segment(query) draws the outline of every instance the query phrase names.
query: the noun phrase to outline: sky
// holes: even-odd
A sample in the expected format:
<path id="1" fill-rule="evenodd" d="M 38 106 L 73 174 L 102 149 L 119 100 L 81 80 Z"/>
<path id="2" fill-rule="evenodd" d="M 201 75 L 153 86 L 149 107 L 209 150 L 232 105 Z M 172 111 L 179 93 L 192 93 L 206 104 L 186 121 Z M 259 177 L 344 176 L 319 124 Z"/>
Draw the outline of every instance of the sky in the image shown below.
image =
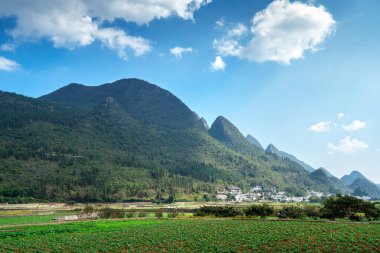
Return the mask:
<path id="1" fill-rule="evenodd" d="M 380 98 L 380 14 L 380 0 L 316 0 L 302 1 L 280 0 L 162 0 L 158 1 L 144 0 L 33 0 L 0 0 L 0 90 L 36 97 L 44 95 L 72 82 L 88 85 L 98 85 L 126 78 L 138 78 L 146 80 L 170 91 L 211 124 L 217 116 L 223 115 L 238 127 L 244 135 L 249 134 L 254 136 L 265 146 L 271 143 L 281 150 L 288 152 L 316 168 L 325 167 L 338 178 L 357 169 L 374 182 L 380 183 Z"/>

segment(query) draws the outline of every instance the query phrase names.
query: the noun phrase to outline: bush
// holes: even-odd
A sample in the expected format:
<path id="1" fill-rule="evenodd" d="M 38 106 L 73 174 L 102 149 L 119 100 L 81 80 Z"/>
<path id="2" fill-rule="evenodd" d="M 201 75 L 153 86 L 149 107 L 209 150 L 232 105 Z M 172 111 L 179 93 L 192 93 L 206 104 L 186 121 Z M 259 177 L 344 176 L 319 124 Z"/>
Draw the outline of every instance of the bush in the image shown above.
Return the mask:
<path id="1" fill-rule="evenodd" d="M 145 212 L 141 211 L 138 213 L 138 217 L 143 218 L 141 217 L 146 217 L 147 216 Z"/>
<path id="2" fill-rule="evenodd" d="M 336 218 L 347 218 L 354 217 L 356 213 L 364 213 L 367 219 L 376 219 L 380 218 L 380 209 L 376 207 L 374 203 L 369 202 L 350 196 L 344 196 L 339 195 L 327 198 L 324 202 L 324 206 L 321 210 L 321 214 L 323 218 L 335 219 Z"/>
<path id="3" fill-rule="evenodd" d="M 351 214 L 349 217 L 350 220 L 356 221 L 360 221 L 364 220 L 366 216 L 365 213 L 354 213 L 356 214 Z"/>
<path id="4" fill-rule="evenodd" d="M 267 204 L 262 204 L 264 205 L 253 205 L 249 207 L 244 210 L 244 214 L 247 216 L 259 216 L 264 217 L 273 215 L 275 211 L 273 210 L 275 209 Z"/>
<path id="5" fill-rule="evenodd" d="M 90 213 L 94 212 L 94 207 L 89 205 L 86 205 L 84 209 L 82 210 L 86 213 Z"/>
<path id="6" fill-rule="evenodd" d="M 278 216 L 280 218 L 286 218 L 299 219 L 305 217 L 305 215 L 304 210 L 297 206 L 285 206 L 279 211 Z"/>
<path id="7" fill-rule="evenodd" d="M 164 217 L 163 216 L 163 212 L 160 210 L 156 210 L 155 213 L 155 217 L 160 218 Z"/>
<path id="8" fill-rule="evenodd" d="M 102 209 L 99 212 L 99 217 L 102 218 L 106 219 L 111 218 L 124 218 L 125 216 L 125 210 L 121 209 L 114 209 L 107 207 Z"/>
<path id="9" fill-rule="evenodd" d="M 135 212 L 134 211 L 130 211 L 126 213 L 126 217 L 131 218 L 133 218 L 135 214 Z"/>
<path id="10" fill-rule="evenodd" d="M 178 210 L 173 210 L 173 211 L 168 213 L 168 217 L 171 218 L 176 218 L 179 214 Z"/>
<path id="11" fill-rule="evenodd" d="M 207 216 L 226 217 L 235 217 L 241 215 L 242 215 L 242 213 L 239 209 L 232 207 L 225 206 L 221 207 L 209 206 L 204 206 L 195 210 L 195 216 Z"/>
<path id="12" fill-rule="evenodd" d="M 319 218 L 320 216 L 320 208 L 316 206 L 312 205 L 305 205 L 303 209 L 304 213 L 307 217 L 314 218 Z"/>

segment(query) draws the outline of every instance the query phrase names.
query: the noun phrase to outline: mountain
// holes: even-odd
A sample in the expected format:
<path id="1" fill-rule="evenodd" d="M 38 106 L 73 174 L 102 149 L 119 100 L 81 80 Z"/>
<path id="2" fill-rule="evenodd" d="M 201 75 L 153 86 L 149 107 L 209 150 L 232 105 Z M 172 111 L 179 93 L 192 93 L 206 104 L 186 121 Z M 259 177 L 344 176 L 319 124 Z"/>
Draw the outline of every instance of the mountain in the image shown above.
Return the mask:
<path id="1" fill-rule="evenodd" d="M 324 171 L 328 177 L 335 177 L 335 176 L 331 174 L 328 170 L 322 167 L 320 169 Z"/>
<path id="2" fill-rule="evenodd" d="M 341 179 L 341 181 L 345 183 L 345 184 L 349 186 L 350 185 L 357 179 L 359 178 L 366 179 L 366 177 L 359 172 L 357 171 L 353 171 L 348 175 L 344 175 Z"/>
<path id="3" fill-rule="evenodd" d="M 0 202 L 22 202 L 35 200 L 88 202 L 95 201 L 125 201 L 133 199 L 148 200 L 175 195 L 177 199 L 188 200 L 201 199 L 205 193 L 211 193 L 232 184 L 247 190 L 251 185 L 276 186 L 280 189 L 296 195 L 301 195 L 307 190 L 330 191 L 331 185 L 324 185 L 305 171 L 301 165 L 290 160 L 267 154 L 262 150 L 250 144 L 235 126 L 224 117 L 218 117 L 208 131 L 205 123 L 178 98 L 168 91 L 142 80 L 136 79 L 124 79 L 98 86 L 87 86 L 80 84 L 71 84 L 37 99 L 0 91 Z"/>
<path id="4" fill-rule="evenodd" d="M 263 150 L 265 149 L 263 147 L 257 139 L 252 136 L 253 135 L 248 134 L 246 137 L 247 141 L 251 144 Z"/>
<path id="5" fill-rule="evenodd" d="M 368 192 L 369 196 L 376 197 L 380 197 L 380 191 L 379 187 L 368 179 L 362 174 L 358 171 L 353 171 L 348 175 L 343 176 L 340 180 L 348 186 L 352 191 L 356 191 L 358 187 L 359 188 L 363 189 L 367 192 Z"/>
<path id="6" fill-rule="evenodd" d="M 369 196 L 373 197 L 380 198 L 380 190 L 377 186 L 377 185 L 365 178 L 357 177 L 359 178 L 356 178 L 354 182 L 353 182 L 349 185 L 350 189 L 354 191 L 358 188 L 361 188 L 368 192 Z"/>
<path id="7" fill-rule="evenodd" d="M 216 118 L 208 132 L 212 137 L 226 145 L 232 149 L 236 151 L 251 154 L 256 154 L 261 151 L 255 146 L 252 146 L 248 140 L 243 136 L 237 127 L 233 125 L 230 121 L 222 116 Z"/>
<path id="8" fill-rule="evenodd" d="M 307 171 L 310 172 L 314 171 L 314 168 L 313 168 L 309 165 L 293 156 L 283 151 L 278 150 L 273 144 L 269 144 L 265 151 L 268 153 L 273 154 L 274 154 L 282 158 L 286 158 L 299 164 Z"/>
<path id="9" fill-rule="evenodd" d="M 323 168 L 320 168 L 310 173 L 310 175 L 313 180 L 326 187 L 330 193 L 341 193 L 345 194 L 350 192 L 350 191 L 338 178 L 329 176 Z"/>

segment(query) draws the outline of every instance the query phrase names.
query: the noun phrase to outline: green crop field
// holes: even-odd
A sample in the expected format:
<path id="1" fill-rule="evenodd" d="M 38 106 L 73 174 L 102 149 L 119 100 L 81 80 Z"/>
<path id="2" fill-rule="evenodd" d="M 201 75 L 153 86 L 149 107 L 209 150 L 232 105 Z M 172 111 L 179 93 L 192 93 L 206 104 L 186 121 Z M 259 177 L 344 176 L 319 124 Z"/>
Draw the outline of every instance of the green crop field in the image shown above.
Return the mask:
<path id="1" fill-rule="evenodd" d="M 320 222 L 290 221 L 241 220 L 219 219 L 197 219 L 179 220 L 157 219 L 145 219 L 141 220 L 121 220 L 80 222 L 39 226 L 17 226 L 0 229 L 0 252 L 380 252 L 380 225 L 365 223 L 342 223 Z"/>

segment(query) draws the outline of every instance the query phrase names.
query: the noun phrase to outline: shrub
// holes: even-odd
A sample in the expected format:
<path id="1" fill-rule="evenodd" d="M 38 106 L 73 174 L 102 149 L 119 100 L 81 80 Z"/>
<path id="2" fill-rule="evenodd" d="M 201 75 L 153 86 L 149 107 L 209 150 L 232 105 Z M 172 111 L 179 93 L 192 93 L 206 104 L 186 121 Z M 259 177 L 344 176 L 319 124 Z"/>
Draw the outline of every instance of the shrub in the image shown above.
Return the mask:
<path id="1" fill-rule="evenodd" d="M 320 208 L 316 206 L 312 205 L 305 205 L 303 209 L 304 213 L 307 217 L 314 218 L 319 218 L 320 216 Z"/>
<path id="2" fill-rule="evenodd" d="M 102 218 L 106 219 L 111 218 L 124 218 L 125 216 L 125 210 L 121 209 L 114 209 L 107 207 L 102 209 L 99 212 L 99 217 Z"/>
<path id="3" fill-rule="evenodd" d="M 279 211 L 278 216 L 280 218 L 286 218 L 299 219 L 304 217 L 305 215 L 304 210 L 297 206 L 285 206 Z"/>
<path id="4" fill-rule="evenodd" d="M 135 214 L 135 212 L 134 211 L 130 211 L 126 213 L 126 217 L 131 218 L 133 218 Z"/>
<path id="5" fill-rule="evenodd" d="M 366 216 L 365 213 L 354 213 L 356 214 L 351 214 L 349 217 L 350 220 L 356 221 L 360 221 L 364 220 Z"/>
<path id="6" fill-rule="evenodd" d="M 321 211 L 322 218 L 336 219 L 334 218 L 348 218 L 353 217 L 357 213 L 364 213 L 367 219 L 376 219 L 380 218 L 380 209 L 377 208 L 374 203 L 369 202 L 350 196 L 344 196 L 338 195 L 327 198 L 324 202 L 324 206 Z"/>
<path id="7" fill-rule="evenodd" d="M 84 209 L 82 210 L 86 213 L 92 213 L 94 211 L 94 207 L 90 205 L 86 205 Z"/>
<path id="8" fill-rule="evenodd" d="M 160 218 L 164 217 L 163 216 L 163 212 L 160 210 L 156 210 L 155 213 L 155 217 Z"/>
<path id="9" fill-rule="evenodd" d="M 262 204 L 264 205 L 253 205 L 249 207 L 244 210 L 244 214 L 247 216 L 259 216 L 264 217 L 273 215 L 275 211 L 273 210 L 275 209 L 267 204 Z"/>
<path id="10" fill-rule="evenodd" d="M 145 212 L 141 211 L 138 213 L 138 217 L 143 218 L 141 217 L 146 217 L 147 216 Z"/>
<path id="11" fill-rule="evenodd" d="M 173 211 L 168 213 L 168 217 L 171 218 L 176 218 L 179 214 L 178 210 L 173 210 Z"/>
<path id="12" fill-rule="evenodd" d="M 207 216 L 226 217 L 235 217 L 243 214 L 242 213 L 239 209 L 233 207 L 225 206 L 218 207 L 212 206 L 204 206 L 195 210 L 195 216 Z"/>

